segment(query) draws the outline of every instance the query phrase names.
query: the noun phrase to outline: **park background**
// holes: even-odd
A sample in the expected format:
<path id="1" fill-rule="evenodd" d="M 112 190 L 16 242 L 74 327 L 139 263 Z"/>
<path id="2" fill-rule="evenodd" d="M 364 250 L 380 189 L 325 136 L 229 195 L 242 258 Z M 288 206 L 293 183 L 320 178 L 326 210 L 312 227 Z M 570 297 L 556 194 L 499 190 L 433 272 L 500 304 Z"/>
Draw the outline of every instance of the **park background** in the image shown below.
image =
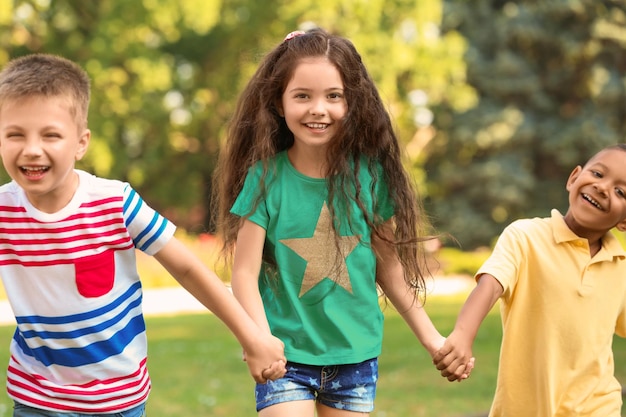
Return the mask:
<path id="1" fill-rule="evenodd" d="M 507 1 L 503 0 L 446 1 L 434 0 L 0 0 L 0 66 L 15 57 L 32 52 L 56 53 L 80 63 L 92 78 L 92 99 L 89 118 L 92 139 L 89 152 L 79 167 L 98 175 L 129 181 L 149 204 L 175 222 L 187 243 L 228 281 L 228 271 L 214 265 L 210 196 L 212 172 L 236 98 L 263 55 L 292 30 L 318 26 L 350 38 L 361 53 L 392 116 L 406 151 L 406 164 L 413 174 L 436 232 L 446 236 L 436 254 L 440 275 L 472 275 L 505 225 L 520 217 L 547 216 L 551 208 L 566 210 L 565 181 L 570 171 L 600 148 L 626 139 L 626 1 L 618 0 Z M 148 330 L 151 341 L 151 372 L 155 377 L 149 412 L 151 417 L 190 415 L 254 415 L 249 379 L 235 352 L 234 339 L 209 317 L 195 315 L 150 320 Z M 374 417 L 479 415 L 487 409 L 493 391 L 500 332 L 496 308 L 483 328 L 476 349 L 479 366 L 468 383 L 448 384 L 435 374 L 422 348 L 388 308 L 385 351 L 381 359 L 381 384 Z M 427 307 L 442 332 L 450 331 L 464 296 L 429 297 Z M 142 258 L 146 287 L 176 285 L 164 272 Z M 621 381 L 626 381 L 626 344 L 616 340 L 616 368 Z M 6 346 L 12 329 L 1 327 L 0 343 Z M 8 402 L 0 395 L 0 417 L 8 414 Z M 0 182 L 8 180 L 2 171 Z"/>

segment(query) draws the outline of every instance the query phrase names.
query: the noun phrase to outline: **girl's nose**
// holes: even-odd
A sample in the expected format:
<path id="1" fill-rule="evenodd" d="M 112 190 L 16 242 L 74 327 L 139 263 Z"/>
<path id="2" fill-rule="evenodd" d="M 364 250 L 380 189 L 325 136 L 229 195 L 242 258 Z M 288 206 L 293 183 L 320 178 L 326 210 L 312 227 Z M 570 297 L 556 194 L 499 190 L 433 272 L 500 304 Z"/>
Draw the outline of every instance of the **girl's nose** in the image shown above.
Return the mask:
<path id="1" fill-rule="evenodd" d="M 309 111 L 311 115 L 320 116 L 322 116 L 326 114 L 325 106 L 324 105 L 323 100 L 316 100 L 312 102 L 311 107 Z"/>

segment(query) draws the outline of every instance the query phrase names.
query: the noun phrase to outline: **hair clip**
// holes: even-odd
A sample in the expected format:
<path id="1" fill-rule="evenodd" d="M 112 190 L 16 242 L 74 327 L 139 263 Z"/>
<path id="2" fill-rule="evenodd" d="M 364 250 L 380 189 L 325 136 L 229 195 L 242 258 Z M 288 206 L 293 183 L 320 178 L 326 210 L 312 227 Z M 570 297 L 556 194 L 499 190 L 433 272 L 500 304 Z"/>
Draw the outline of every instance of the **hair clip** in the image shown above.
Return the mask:
<path id="1" fill-rule="evenodd" d="M 295 37 L 300 36 L 305 34 L 305 32 L 301 30 L 295 30 L 297 31 L 293 31 L 287 34 L 283 41 L 284 42 L 289 40 Z"/>

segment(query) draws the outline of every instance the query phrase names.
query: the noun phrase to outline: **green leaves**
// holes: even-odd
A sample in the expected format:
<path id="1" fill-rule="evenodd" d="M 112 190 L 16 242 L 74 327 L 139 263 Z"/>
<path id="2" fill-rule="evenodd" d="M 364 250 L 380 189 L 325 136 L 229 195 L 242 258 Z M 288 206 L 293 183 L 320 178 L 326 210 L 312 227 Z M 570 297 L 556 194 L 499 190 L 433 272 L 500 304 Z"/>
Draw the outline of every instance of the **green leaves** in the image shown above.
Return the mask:
<path id="1" fill-rule="evenodd" d="M 195 231 L 206 230 L 209 210 L 208 198 L 214 161 L 239 93 L 255 69 L 261 57 L 293 30 L 317 25 L 347 37 L 353 41 L 376 82 L 397 126 L 401 138 L 412 151 L 415 175 L 422 183 L 426 177 L 421 168 L 421 151 L 433 136 L 443 102 L 457 110 L 471 107 L 476 100 L 474 91 L 465 82 L 465 65 L 462 60 L 466 41 L 456 33 L 441 34 L 442 5 L 440 0 L 356 0 L 342 1 L 274 0 L 261 2 L 254 0 L 191 0 L 93 1 L 57 0 L 53 1 L 17 0 L 0 4 L 0 66 L 17 55 L 40 51 L 60 54 L 81 64 L 90 75 L 93 87 L 89 123 L 92 134 L 91 148 L 79 166 L 101 176 L 130 180 L 149 203 L 166 211 L 169 217 L 180 226 Z M 411 102 L 410 96 L 416 94 L 424 99 Z"/>
<path id="2" fill-rule="evenodd" d="M 442 109 L 438 134 L 427 149 L 426 168 L 429 175 L 429 207 L 440 229 L 453 234 L 465 249 L 487 244 L 512 220 L 536 215 L 548 216 L 551 208 L 567 211 L 566 180 L 571 170 L 602 147 L 623 141 L 626 136 L 626 89 L 623 58 L 626 14 L 617 2 L 596 2 L 589 0 L 570 2 L 496 2 L 480 0 L 475 2 L 445 1 L 443 26 L 447 34 L 456 31 L 467 39 L 467 79 L 478 95 L 477 103 L 464 111 L 454 108 Z"/>

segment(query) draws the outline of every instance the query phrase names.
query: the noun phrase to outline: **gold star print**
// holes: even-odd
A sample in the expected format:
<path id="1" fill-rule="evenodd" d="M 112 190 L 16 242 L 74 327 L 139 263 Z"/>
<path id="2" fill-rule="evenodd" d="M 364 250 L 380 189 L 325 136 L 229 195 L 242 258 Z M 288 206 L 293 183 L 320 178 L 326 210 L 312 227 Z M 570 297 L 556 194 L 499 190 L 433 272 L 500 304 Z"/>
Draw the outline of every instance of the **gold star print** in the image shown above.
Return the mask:
<path id="1" fill-rule="evenodd" d="M 300 297 L 325 278 L 330 278 L 352 294 L 352 288 L 345 259 L 349 255 L 359 242 L 359 236 L 339 236 L 339 246 L 336 245 L 332 228 L 330 213 L 326 203 L 324 201 L 313 236 L 309 238 L 296 238 L 279 240 L 295 252 L 307 262 L 299 296 Z M 336 265 L 336 260 L 339 260 L 339 265 Z"/>

